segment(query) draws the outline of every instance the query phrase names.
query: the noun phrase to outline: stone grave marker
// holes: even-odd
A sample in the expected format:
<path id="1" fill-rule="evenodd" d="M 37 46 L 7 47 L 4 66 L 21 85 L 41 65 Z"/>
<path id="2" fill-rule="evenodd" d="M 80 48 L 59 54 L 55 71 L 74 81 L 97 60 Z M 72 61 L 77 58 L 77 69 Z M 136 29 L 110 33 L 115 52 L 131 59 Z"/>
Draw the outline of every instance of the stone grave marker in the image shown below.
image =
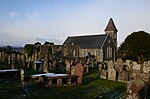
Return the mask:
<path id="1" fill-rule="evenodd" d="M 140 71 L 141 67 L 141 65 L 140 64 L 137 64 L 133 65 L 133 70 L 137 70 Z"/>
<path id="2" fill-rule="evenodd" d="M 107 70 L 103 69 L 101 71 L 100 78 L 107 79 Z"/>
<path id="3" fill-rule="evenodd" d="M 49 60 L 47 54 L 46 57 L 44 59 L 43 70 L 42 68 L 43 72 L 47 73 L 49 71 L 47 69 L 49 64 Z"/>
<path id="4" fill-rule="evenodd" d="M 5 54 L 3 50 L 2 52 L 2 60 L 4 63 L 5 59 Z"/>
<path id="5" fill-rule="evenodd" d="M 143 68 L 143 72 L 145 73 L 149 73 L 150 71 L 150 63 L 149 65 L 148 63 L 144 65 Z"/>
<path id="6" fill-rule="evenodd" d="M 115 82 L 116 78 L 116 72 L 114 68 L 114 64 L 112 60 L 108 62 L 108 79 L 110 80 L 114 80 Z"/>
<path id="7" fill-rule="evenodd" d="M 68 60 L 65 60 L 66 68 L 66 73 L 69 74 L 70 74 L 70 64 Z"/>
<path id="8" fill-rule="evenodd" d="M 147 86 L 142 80 L 138 79 L 132 79 L 134 80 L 130 80 L 127 84 L 126 98 L 127 99 L 146 99 L 147 90 Z"/>
<path id="9" fill-rule="evenodd" d="M 99 76 L 101 77 L 102 68 L 102 64 L 101 63 L 98 65 L 99 71 Z"/>
<path id="10" fill-rule="evenodd" d="M 23 89 L 25 85 L 24 76 L 24 70 L 22 68 L 20 71 L 20 78 L 22 87 Z"/>
<path id="11" fill-rule="evenodd" d="M 0 51 L 0 62 L 2 57 L 2 55 L 1 57 L 2 53 Z"/>
<path id="12" fill-rule="evenodd" d="M 15 56 L 12 52 L 12 61 L 11 68 L 14 69 L 15 63 Z"/>
<path id="13" fill-rule="evenodd" d="M 80 85 L 81 85 L 82 81 L 83 71 L 83 67 L 81 63 L 77 63 L 74 67 L 74 71 L 73 74 L 79 76 L 77 80 L 77 84 Z"/>

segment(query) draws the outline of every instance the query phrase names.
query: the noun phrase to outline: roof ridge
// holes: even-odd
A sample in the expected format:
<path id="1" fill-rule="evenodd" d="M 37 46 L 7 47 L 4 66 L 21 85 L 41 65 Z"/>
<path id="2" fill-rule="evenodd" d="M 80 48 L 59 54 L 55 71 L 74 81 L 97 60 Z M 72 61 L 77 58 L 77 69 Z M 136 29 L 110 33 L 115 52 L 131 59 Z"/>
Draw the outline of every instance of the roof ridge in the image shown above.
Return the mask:
<path id="1" fill-rule="evenodd" d="M 83 37 L 96 36 L 103 36 L 107 34 L 94 34 L 96 35 L 92 34 L 94 35 L 87 35 L 75 36 L 67 36 L 70 37 Z"/>

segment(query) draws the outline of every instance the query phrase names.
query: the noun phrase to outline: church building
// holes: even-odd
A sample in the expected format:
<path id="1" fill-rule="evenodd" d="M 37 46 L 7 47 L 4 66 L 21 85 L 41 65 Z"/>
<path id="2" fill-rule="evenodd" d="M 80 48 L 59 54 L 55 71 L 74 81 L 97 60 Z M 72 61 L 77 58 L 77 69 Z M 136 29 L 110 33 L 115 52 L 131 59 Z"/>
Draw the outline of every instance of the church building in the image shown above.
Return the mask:
<path id="1" fill-rule="evenodd" d="M 69 36 L 63 44 L 64 45 L 75 45 L 79 46 L 78 55 L 80 57 L 84 57 L 88 55 L 88 53 L 90 53 L 95 56 L 97 61 L 99 62 L 103 62 L 106 61 L 111 60 L 115 61 L 117 56 L 117 33 L 118 31 L 114 23 L 112 18 L 110 18 L 110 19 L 105 29 L 104 28 L 105 33 L 103 34 L 97 35 L 93 35 L 77 36 L 71 36 L 71 37 Z"/>

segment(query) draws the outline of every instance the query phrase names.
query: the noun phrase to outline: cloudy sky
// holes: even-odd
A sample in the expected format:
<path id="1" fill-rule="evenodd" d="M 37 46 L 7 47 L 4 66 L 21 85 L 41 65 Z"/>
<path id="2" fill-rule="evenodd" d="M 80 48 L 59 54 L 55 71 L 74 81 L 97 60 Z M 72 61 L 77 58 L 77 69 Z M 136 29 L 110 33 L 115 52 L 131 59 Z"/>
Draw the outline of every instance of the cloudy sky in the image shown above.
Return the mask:
<path id="1" fill-rule="evenodd" d="M 0 45 L 20 46 L 24 46 L 27 43 L 34 43 L 38 41 L 42 43 L 46 41 L 53 42 L 56 44 L 62 44 L 68 36 L 90 34 L 88 35 L 99 34 L 104 33 L 104 30 L 110 18 L 114 18 L 113 19 L 118 29 L 118 44 L 122 43 L 126 37 L 133 32 L 142 30 L 150 33 L 150 0 L 0 0 Z"/>

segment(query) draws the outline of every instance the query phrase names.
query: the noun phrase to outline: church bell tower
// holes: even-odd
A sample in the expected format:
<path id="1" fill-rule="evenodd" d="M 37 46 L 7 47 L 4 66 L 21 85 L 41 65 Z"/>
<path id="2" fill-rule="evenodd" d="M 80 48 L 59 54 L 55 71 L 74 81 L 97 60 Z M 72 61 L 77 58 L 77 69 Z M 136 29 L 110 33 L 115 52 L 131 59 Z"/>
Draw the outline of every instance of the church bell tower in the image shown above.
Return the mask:
<path id="1" fill-rule="evenodd" d="M 106 34 L 110 36 L 110 39 L 111 37 L 114 45 L 113 46 L 114 52 L 113 54 L 114 58 L 114 62 L 116 60 L 117 54 L 117 33 L 118 31 L 116 27 L 112 18 L 110 18 L 110 19 L 104 31 L 105 31 Z"/>

